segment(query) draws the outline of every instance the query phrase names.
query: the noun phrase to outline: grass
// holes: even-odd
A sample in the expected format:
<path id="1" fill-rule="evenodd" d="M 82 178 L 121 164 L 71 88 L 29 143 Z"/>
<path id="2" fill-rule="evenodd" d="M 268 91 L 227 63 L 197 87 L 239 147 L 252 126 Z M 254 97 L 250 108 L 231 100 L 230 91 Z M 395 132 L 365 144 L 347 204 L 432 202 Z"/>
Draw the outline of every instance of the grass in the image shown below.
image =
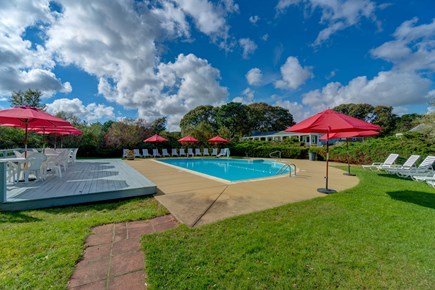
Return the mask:
<path id="1" fill-rule="evenodd" d="M 14 213 L 0 212 L 0 289 L 66 289 L 68 281 L 74 270 L 76 262 L 81 258 L 86 237 L 90 234 L 91 227 L 102 224 L 147 219 L 167 213 L 166 209 L 161 206 L 152 198 L 139 198 L 107 203 L 49 209 L 45 210 L 24 211 Z"/>
<path id="2" fill-rule="evenodd" d="M 358 169 L 354 169 L 361 181 L 357 187 L 325 197 L 288 205 L 265 211 L 228 219 L 217 223 L 193 229 L 182 226 L 170 231 L 142 237 L 146 259 L 149 289 L 285 289 L 292 288 L 313 289 L 317 288 L 326 289 L 334 288 L 351 289 L 381 288 L 398 289 L 431 289 L 435 283 L 435 191 L 424 184 Z"/>

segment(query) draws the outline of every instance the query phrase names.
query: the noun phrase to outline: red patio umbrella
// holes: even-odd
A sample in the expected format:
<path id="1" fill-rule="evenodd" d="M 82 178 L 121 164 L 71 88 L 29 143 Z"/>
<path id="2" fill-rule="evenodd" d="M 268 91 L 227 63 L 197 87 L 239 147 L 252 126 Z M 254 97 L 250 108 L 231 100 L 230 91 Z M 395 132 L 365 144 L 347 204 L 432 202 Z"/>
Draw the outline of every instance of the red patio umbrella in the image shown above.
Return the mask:
<path id="1" fill-rule="evenodd" d="M 380 134 L 378 133 L 380 132 L 370 130 L 370 131 L 349 132 L 341 132 L 333 133 L 329 135 L 329 140 L 339 138 L 346 138 L 346 143 L 348 154 L 348 172 L 343 174 L 345 175 L 352 176 L 356 176 L 350 172 L 350 167 L 349 148 L 349 144 L 348 139 L 354 137 L 368 137 L 376 135 Z M 326 134 L 319 138 L 319 140 L 328 140 L 327 137 L 328 137 Z"/>
<path id="2" fill-rule="evenodd" d="M 195 138 L 191 136 L 186 136 L 184 137 L 183 137 L 179 139 L 178 138 L 178 142 L 185 143 L 195 143 L 200 141 Z"/>
<path id="3" fill-rule="evenodd" d="M 210 139 L 208 139 L 208 142 L 213 143 L 229 143 L 229 141 L 219 136 L 216 136 Z"/>
<path id="4" fill-rule="evenodd" d="M 376 125 L 371 124 L 356 118 L 328 109 L 304 120 L 285 130 L 285 132 L 317 133 L 326 133 L 328 141 L 329 139 L 329 133 L 346 132 L 366 131 L 375 130 L 381 130 L 382 128 Z M 336 191 L 328 188 L 329 143 L 327 143 L 326 170 L 326 174 L 325 178 L 326 182 L 326 188 L 319 188 L 318 191 L 324 193 L 331 193 Z"/>
<path id="5" fill-rule="evenodd" d="M 156 134 L 144 140 L 143 142 L 156 143 L 169 141 L 167 139 Z"/>
<path id="6" fill-rule="evenodd" d="M 24 142 L 25 148 L 25 157 L 27 157 L 27 148 L 28 132 L 29 128 L 42 127 L 72 126 L 69 122 L 51 115 L 45 112 L 33 107 L 27 106 L 18 106 L 13 108 L 2 110 L 0 110 L 0 123 L 6 125 L 6 126 L 17 127 L 25 129 L 25 138 Z"/>
<path id="7" fill-rule="evenodd" d="M 56 149 L 56 143 L 57 135 L 61 135 L 61 149 L 62 147 L 62 136 L 67 135 L 81 135 L 82 131 L 72 126 L 63 126 L 61 127 L 57 127 L 47 128 L 43 127 L 42 129 L 40 128 L 35 128 L 29 129 L 29 131 L 44 135 L 50 135 L 50 134 L 55 136 L 54 148 Z"/>

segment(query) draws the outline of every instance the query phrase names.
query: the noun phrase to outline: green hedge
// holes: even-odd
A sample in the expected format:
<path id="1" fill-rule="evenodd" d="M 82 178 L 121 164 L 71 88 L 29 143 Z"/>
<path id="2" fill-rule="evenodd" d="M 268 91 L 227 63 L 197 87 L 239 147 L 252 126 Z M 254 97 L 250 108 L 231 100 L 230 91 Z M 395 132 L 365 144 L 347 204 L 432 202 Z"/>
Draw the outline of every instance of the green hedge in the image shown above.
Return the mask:
<path id="1" fill-rule="evenodd" d="M 398 164 L 402 164 L 410 155 L 417 154 L 421 156 L 420 161 L 428 155 L 435 155 L 435 143 L 431 142 L 422 135 L 418 133 L 407 133 L 400 137 L 368 138 L 361 142 L 349 142 L 349 150 L 345 142 L 340 142 L 330 146 L 330 153 L 329 157 L 331 161 L 346 163 L 349 155 L 351 164 L 369 164 L 376 162 L 384 161 L 390 153 L 395 153 L 399 154 Z M 231 149 L 231 155 L 255 157 L 269 157 L 269 154 L 274 151 L 282 151 L 282 158 L 308 159 L 308 152 L 315 152 L 317 155 L 317 160 L 325 160 L 326 156 L 326 147 L 306 147 L 294 142 L 244 141 L 233 145 Z"/>

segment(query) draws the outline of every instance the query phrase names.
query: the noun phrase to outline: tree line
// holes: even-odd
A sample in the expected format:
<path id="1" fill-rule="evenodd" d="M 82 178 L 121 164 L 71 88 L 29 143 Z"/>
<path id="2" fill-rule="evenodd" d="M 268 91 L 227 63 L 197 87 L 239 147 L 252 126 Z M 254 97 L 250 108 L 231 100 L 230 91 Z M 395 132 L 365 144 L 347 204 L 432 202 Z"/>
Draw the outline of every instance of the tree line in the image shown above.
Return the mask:
<path id="1" fill-rule="evenodd" d="M 294 124 L 293 116 L 287 109 L 277 106 L 272 106 L 262 102 L 245 105 L 241 103 L 231 102 L 220 106 L 198 106 L 185 114 L 180 123 L 181 132 L 168 132 L 166 126 L 166 118 L 160 118 L 150 122 L 140 119 L 127 119 L 120 121 L 108 121 L 104 123 L 88 123 L 71 113 L 59 112 L 57 116 L 70 122 L 82 131 L 83 135 L 62 136 L 62 147 L 80 147 L 79 156 L 100 157 L 112 157 L 119 156 L 121 148 L 152 148 L 160 145 L 146 144 L 142 141 L 155 134 L 159 134 L 170 141 L 162 145 L 166 147 L 179 147 L 178 139 L 189 134 L 202 141 L 196 146 L 206 146 L 209 138 L 219 135 L 237 143 L 240 137 L 249 135 L 255 132 L 262 132 L 281 131 Z M 426 115 L 410 114 L 399 116 L 392 113 L 392 107 L 384 106 L 374 106 L 367 104 L 342 104 L 332 109 L 383 127 L 382 136 L 392 135 L 397 132 L 405 132 L 421 123 L 428 124 L 425 133 L 429 141 L 434 139 L 434 113 Z M 24 131 L 19 129 L 4 127 L 0 127 L 0 148 L 14 148 L 23 146 Z M 33 90 L 29 90 L 25 92 L 14 92 L 10 99 L 11 105 L 28 105 L 44 109 L 45 105 L 41 103 L 41 92 Z M 54 146 L 54 136 L 46 137 L 36 134 L 30 134 L 29 147 Z M 57 146 L 60 146 L 60 141 L 57 137 Z"/>

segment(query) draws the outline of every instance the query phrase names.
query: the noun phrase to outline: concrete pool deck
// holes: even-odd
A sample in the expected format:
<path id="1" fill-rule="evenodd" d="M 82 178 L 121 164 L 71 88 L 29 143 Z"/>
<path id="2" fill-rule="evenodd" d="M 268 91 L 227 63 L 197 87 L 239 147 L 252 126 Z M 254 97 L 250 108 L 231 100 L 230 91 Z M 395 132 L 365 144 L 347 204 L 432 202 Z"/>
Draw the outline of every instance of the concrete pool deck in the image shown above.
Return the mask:
<path id="1" fill-rule="evenodd" d="M 325 196 L 325 194 L 317 192 L 317 188 L 325 187 L 325 162 L 293 159 L 282 159 L 289 163 L 294 163 L 297 167 L 297 176 L 291 178 L 287 175 L 265 179 L 245 182 L 227 183 L 188 172 L 180 168 L 175 168 L 151 159 L 138 159 L 126 162 L 158 186 L 155 198 L 163 205 L 181 222 L 191 227 L 210 223 L 230 217 L 271 208 L 294 202 Z M 343 175 L 344 171 L 329 166 L 329 187 L 336 190 L 341 191 L 356 186 L 359 181 L 357 177 Z M 330 165 L 337 165 L 337 163 L 330 163 Z"/>

